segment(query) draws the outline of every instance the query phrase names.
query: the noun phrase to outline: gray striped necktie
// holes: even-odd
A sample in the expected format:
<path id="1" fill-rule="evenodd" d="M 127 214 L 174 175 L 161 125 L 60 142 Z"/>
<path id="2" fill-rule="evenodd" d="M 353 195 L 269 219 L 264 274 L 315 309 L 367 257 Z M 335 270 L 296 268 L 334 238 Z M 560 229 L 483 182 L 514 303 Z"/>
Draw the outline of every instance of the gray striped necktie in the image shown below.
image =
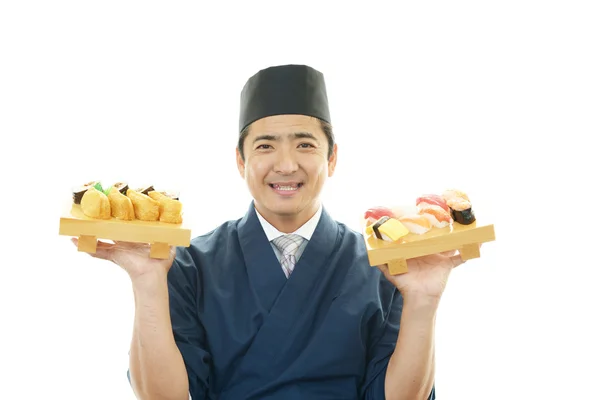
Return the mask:
<path id="1" fill-rule="evenodd" d="M 279 237 L 273 240 L 273 244 L 281 251 L 282 255 L 281 264 L 285 271 L 286 277 L 287 275 L 288 279 L 292 272 L 297 261 L 296 258 L 296 254 L 298 250 L 304 239 L 300 235 L 294 234 L 287 234 Z"/>

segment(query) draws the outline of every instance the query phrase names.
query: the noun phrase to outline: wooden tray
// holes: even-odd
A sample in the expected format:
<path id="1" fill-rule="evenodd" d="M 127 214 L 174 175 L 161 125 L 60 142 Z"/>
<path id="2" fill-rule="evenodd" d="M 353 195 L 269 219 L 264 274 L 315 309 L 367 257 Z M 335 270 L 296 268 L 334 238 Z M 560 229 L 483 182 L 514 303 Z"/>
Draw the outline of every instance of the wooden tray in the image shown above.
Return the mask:
<path id="1" fill-rule="evenodd" d="M 424 234 L 420 235 L 410 233 L 396 242 L 389 242 L 378 239 L 373 235 L 368 235 L 366 231 L 365 220 L 361 221 L 362 230 L 368 253 L 369 262 L 371 266 L 387 264 L 392 275 L 396 275 L 408 272 L 407 259 L 454 250 L 458 250 L 464 261 L 480 257 L 480 243 L 495 241 L 495 232 L 493 224 L 482 223 L 478 220 L 469 225 L 462 225 L 455 222 L 450 226 L 443 228 L 433 228 Z"/>
<path id="2" fill-rule="evenodd" d="M 191 229 L 185 226 L 185 221 L 181 224 L 172 224 L 158 221 L 154 222 L 137 220 L 129 221 L 122 221 L 115 218 L 105 220 L 90 218 L 83 213 L 80 205 L 75 204 L 71 201 L 62 213 L 60 220 L 59 235 L 78 237 L 78 250 L 89 253 L 95 253 L 98 239 L 144 243 L 151 243 L 150 257 L 160 259 L 167 259 L 169 255 L 169 246 L 180 246 L 189 247 L 191 238 Z"/>

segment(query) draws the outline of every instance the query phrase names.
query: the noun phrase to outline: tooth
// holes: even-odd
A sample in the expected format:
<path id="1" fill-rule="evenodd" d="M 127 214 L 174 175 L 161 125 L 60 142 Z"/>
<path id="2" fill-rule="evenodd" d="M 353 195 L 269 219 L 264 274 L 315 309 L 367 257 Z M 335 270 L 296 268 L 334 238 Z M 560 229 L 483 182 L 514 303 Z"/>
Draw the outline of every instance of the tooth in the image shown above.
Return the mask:
<path id="1" fill-rule="evenodd" d="M 275 185 L 278 190 L 284 190 L 289 191 L 298 189 L 296 188 L 298 187 L 290 186 L 283 186 Z"/>

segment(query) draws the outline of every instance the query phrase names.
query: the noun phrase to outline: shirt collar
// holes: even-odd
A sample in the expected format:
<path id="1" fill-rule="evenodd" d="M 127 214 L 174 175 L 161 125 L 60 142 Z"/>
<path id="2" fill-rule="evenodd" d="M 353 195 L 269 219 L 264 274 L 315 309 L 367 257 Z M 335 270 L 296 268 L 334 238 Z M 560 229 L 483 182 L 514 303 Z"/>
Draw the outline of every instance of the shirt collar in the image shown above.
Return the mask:
<path id="1" fill-rule="evenodd" d="M 323 207 L 321 203 L 318 210 L 313 217 L 293 233 L 302 236 L 305 240 L 310 240 L 315 230 L 321 216 Z M 260 222 L 269 241 L 271 241 L 285 234 L 281 232 L 263 218 L 261 214 L 255 209 L 256 214 Z"/>

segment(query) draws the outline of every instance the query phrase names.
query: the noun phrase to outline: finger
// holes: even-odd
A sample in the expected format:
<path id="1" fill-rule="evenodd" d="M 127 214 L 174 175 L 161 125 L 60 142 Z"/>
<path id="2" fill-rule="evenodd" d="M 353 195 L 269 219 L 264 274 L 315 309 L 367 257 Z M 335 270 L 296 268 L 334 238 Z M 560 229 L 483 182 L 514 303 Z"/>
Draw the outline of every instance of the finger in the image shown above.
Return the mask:
<path id="1" fill-rule="evenodd" d="M 115 244 L 108 243 L 100 241 L 97 241 L 96 248 L 97 250 L 100 249 L 112 250 L 113 249 L 116 247 Z M 76 238 L 72 238 L 71 241 L 75 244 L 73 245 L 78 246 L 78 239 Z"/>
<path id="2" fill-rule="evenodd" d="M 97 248 L 95 253 L 87 253 L 92 257 L 98 259 L 100 259 L 112 262 L 116 264 L 114 260 L 113 254 L 113 250 L 112 249 L 102 248 Z"/>
<path id="3" fill-rule="evenodd" d="M 114 241 L 116 246 L 120 249 L 129 250 L 141 250 L 145 251 L 149 249 L 150 245 L 147 243 L 142 243 L 123 241 Z"/>
<path id="4" fill-rule="evenodd" d="M 442 252 L 440 254 L 446 257 L 451 257 L 457 254 L 458 250 L 456 249 L 454 250 L 453 250 Z"/>
<path id="5" fill-rule="evenodd" d="M 109 261 L 114 262 L 113 258 L 114 244 L 104 242 L 100 241 L 97 241 L 96 250 L 94 253 L 85 252 L 90 256 L 94 258 L 101 259 Z M 77 246 L 78 244 L 78 238 L 71 238 L 72 243 Z"/>
<path id="6" fill-rule="evenodd" d="M 105 248 L 109 248 L 114 247 L 114 244 L 105 242 L 98 240 L 97 243 L 97 247 L 100 246 Z M 71 238 L 71 242 L 75 245 L 78 246 L 78 238 L 74 237 L 75 238 Z"/>
<path id="7" fill-rule="evenodd" d="M 381 265 L 377 265 L 376 268 L 377 268 L 382 272 L 384 272 L 388 270 L 387 264 L 383 264 Z"/>
<path id="8" fill-rule="evenodd" d="M 383 276 L 389 277 L 389 269 L 387 265 L 388 264 L 381 264 L 383 265 L 379 265 L 375 266 L 385 275 Z"/>
<path id="9" fill-rule="evenodd" d="M 455 268 L 465 263 L 460 254 L 457 254 L 450 257 L 449 258 L 452 263 L 454 269 Z"/>
<path id="10" fill-rule="evenodd" d="M 117 245 L 122 248 L 130 248 L 141 244 L 138 243 L 129 242 L 127 241 L 123 241 L 113 240 L 113 242 Z"/>

